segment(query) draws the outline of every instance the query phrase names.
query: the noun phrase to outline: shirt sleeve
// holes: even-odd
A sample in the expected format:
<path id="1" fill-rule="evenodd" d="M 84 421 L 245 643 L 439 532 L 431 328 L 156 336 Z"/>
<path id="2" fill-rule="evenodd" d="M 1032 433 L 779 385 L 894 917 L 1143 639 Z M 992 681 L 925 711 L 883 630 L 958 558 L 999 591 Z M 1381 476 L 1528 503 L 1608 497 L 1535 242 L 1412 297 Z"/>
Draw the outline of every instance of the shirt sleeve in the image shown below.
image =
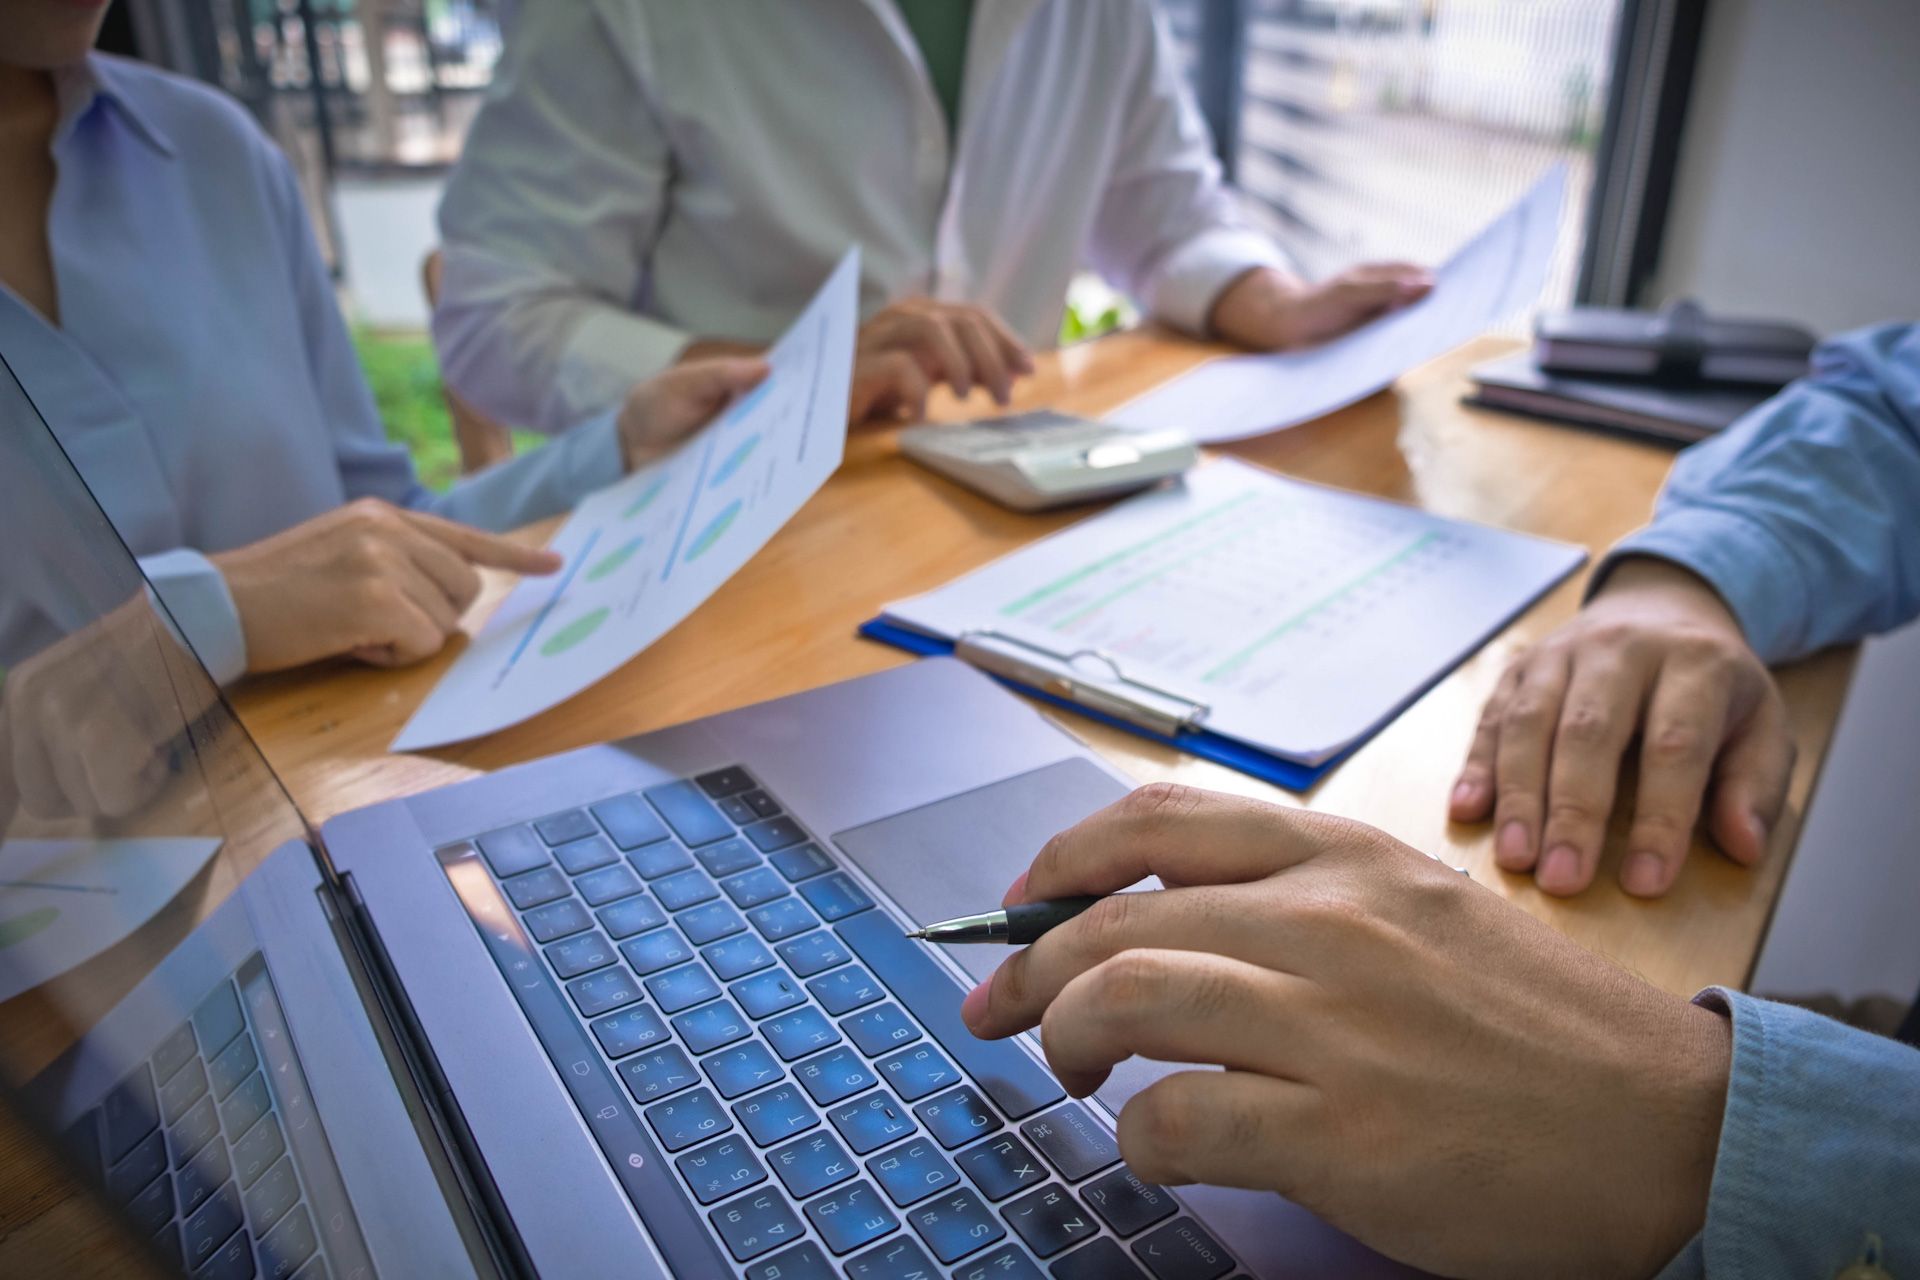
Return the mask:
<path id="1" fill-rule="evenodd" d="M 1616 546 L 1593 580 L 1597 586 L 1620 557 L 1655 556 L 1680 564 L 1706 579 L 1734 611 L 1755 651 L 1772 663 L 1893 628 L 1920 613 L 1920 326 L 1895 324 L 1860 330 L 1820 347 L 1812 371 L 1720 435 L 1682 452 L 1661 496 L 1654 521 Z"/>
<path id="2" fill-rule="evenodd" d="M 1708 988 L 1695 1001 L 1731 1018 L 1734 1036 L 1732 1068 L 1704 1231 L 1662 1270 L 1659 1280 L 1681 1280 L 1685 1277 L 1832 1276 L 1860 1256 L 1869 1236 L 1878 1238 L 1885 1258 L 1920 1258 L 1920 1142 L 1920 1050 L 1787 1005 L 1764 1001 L 1721 988 Z"/>
<path id="3" fill-rule="evenodd" d="M 1226 186 L 1204 121 L 1184 81 L 1164 20 L 1148 4 L 1136 3 L 1134 13 L 1143 38 L 1128 82 L 1113 89 L 1126 106 L 1116 168 L 1094 217 L 1090 258 L 1096 270 L 1137 299 L 1152 316 L 1183 330 L 1204 336 L 1213 302 L 1227 285 L 1252 267 L 1293 268 L 1278 246 L 1245 219 L 1236 194 Z"/>
<path id="4" fill-rule="evenodd" d="M 162 608 L 159 615 L 168 621 L 175 634 L 199 659 L 218 684 L 225 685 L 239 678 L 247 669 L 245 638 L 237 608 L 220 570 L 200 552 L 183 548 L 140 558 L 139 564 Z"/>
<path id="5" fill-rule="evenodd" d="M 444 276 L 432 328 L 448 380 L 475 406 L 502 421 L 549 433 L 565 430 L 618 402 L 632 385 L 672 364 L 694 335 L 636 312 L 650 250 L 664 217 L 672 156 L 649 102 L 644 73 L 621 53 L 642 57 L 648 46 L 640 5 L 625 5 L 616 21 L 585 0 L 523 6 L 505 56 L 439 206 Z"/>

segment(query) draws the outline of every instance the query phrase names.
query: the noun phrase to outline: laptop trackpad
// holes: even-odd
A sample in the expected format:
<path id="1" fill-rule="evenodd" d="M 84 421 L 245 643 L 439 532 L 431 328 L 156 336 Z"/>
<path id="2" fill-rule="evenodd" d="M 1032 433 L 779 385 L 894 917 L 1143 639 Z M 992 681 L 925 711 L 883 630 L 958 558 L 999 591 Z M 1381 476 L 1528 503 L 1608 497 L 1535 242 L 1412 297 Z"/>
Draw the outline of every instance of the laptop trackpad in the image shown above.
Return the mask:
<path id="1" fill-rule="evenodd" d="M 1073 758 L 837 834 L 833 841 L 918 924 L 998 907 L 1008 886 L 1025 869 L 1048 838 L 1126 794 L 1129 788 L 1084 758 Z M 1008 954 L 1003 946 L 952 947 L 953 956 L 977 981 L 986 978 Z"/>

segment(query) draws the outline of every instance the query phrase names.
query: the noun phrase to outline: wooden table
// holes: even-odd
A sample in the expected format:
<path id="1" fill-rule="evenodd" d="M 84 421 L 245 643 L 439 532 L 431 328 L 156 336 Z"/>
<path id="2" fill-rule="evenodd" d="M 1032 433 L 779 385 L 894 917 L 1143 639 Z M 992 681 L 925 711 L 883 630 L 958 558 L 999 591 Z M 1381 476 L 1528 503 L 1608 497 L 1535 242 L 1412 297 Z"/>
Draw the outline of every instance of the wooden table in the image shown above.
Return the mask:
<path id="1" fill-rule="evenodd" d="M 874 671 L 911 658 L 853 634 L 887 602 L 930 589 L 1085 514 L 1021 516 L 996 507 L 903 460 L 890 432 L 862 432 L 850 441 L 845 466 L 755 560 L 668 637 L 589 691 L 528 722 L 478 741 L 422 755 L 390 756 L 385 747 L 455 654 L 397 673 L 341 664 L 244 684 L 235 697 L 239 712 L 313 824 L 347 810 L 467 778 L 480 772 Z M 1744 985 L 1763 937 L 1852 669 L 1851 651 L 1827 654 L 1780 673 L 1799 753 L 1788 808 L 1763 864 L 1745 871 L 1701 846 L 1666 899 L 1644 903 L 1615 887 L 1618 828 L 1595 888 L 1573 900 L 1551 899 L 1492 865 L 1490 827 L 1449 825 L 1445 801 L 1482 703 L 1509 656 L 1571 616 L 1582 596 L 1584 573 L 1553 592 L 1303 797 L 1070 715 L 1060 720 L 1137 780 L 1170 779 L 1361 818 L 1470 870 L 1478 881 L 1668 990 L 1688 994 L 1709 983 Z M 1513 347 L 1487 338 L 1409 374 L 1394 388 L 1317 422 L 1221 451 L 1292 475 L 1403 501 L 1434 511 L 1584 544 L 1596 554 L 1646 519 L 1673 455 L 1668 450 L 1461 407 L 1465 370 Z M 71 1196 L 49 1168 L 21 1157 L 19 1137 L 0 1116 L 0 1273 L 123 1274 L 91 1208 Z M 1082 345 L 1045 359 L 1017 402 L 1096 414 L 1195 364 L 1215 349 L 1145 330 Z M 468 624 L 481 620 L 510 584 L 492 581 Z M 936 417 L 976 416 L 985 406 L 944 401 Z"/>

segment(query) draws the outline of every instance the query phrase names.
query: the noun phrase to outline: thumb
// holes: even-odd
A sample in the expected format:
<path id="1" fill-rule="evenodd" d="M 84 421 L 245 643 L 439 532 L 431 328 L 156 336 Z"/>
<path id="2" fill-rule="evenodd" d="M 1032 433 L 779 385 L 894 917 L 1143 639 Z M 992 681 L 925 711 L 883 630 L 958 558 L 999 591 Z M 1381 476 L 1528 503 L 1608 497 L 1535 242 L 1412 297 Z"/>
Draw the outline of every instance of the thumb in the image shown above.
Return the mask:
<path id="1" fill-rule="evenodd" d="M 1784 807 L 1796 750 L 1787 729 L 1785 709 L 1776 695 L 1765 698 L 1745 725 L 1729 740 L 1716 767 L 1713 799 L 1710 807 L 1709 828 L 1717 846 L 1736 862 L 1751 866 L 1761 859 Z"/>
<path id="2" fill-rule="evenodd" d="M 557 571 L 563 562 L 557 553 L 541 548 L 528 546 L 501 535 L 488 533 L 475 528 L 423 512 L 403 511 L 402 515 L 415 529 L 441 543 L 474 565 L 499 568 L 530 575 L 546 575 Z"/>
<path id="3" fill-rule="evenodd" d="M 674 389 L 697 405 L 717 407 L 759 385 L 769 375 L 770 367 L 764 359 L 757 357 L 717 357 L 689 362 L 662 376 L 677 381 Z"/>

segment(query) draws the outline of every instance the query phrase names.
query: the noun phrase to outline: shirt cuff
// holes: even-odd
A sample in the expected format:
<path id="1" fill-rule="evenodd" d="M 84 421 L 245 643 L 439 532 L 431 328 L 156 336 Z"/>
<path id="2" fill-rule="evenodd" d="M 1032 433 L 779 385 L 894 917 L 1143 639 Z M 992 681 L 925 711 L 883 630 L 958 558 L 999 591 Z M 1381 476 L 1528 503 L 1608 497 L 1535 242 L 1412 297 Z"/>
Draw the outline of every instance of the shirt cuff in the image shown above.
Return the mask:
<path id="1" fill-rule="evenodd" d="M 196 655 L 218 684 L 227 685 L 246 673 L 247 663 L 244 633 L 237 607 L 220 570 L 200 552 L 182 548 L 139 559 L 160 615 L 178 640 Z"/>
<path id="2" fill-rule="evenodd" d="M 1210 337 L 1206 323 L 1217 298 L 1237 277 L 1254 268 L 1271 267 L 1288 272 L 1295 270 L 1285 254 L 1270 238 L 1254 230 L 1241 228 L 1214 228 L 1194 237 L 1169 254 L 1155 274 L 1148 298 L 1143 299 L 1148 311 L 1160 320 L 1195 335 Z"/>
<path id="3" fill-rule="evenodd" d="M 626 476 L 625 454 L 619 431 L 620 407 L 600 411 L 571 428 L 557 441 L 544 447 L 564 449 L 564 459 L 560 469 L 560 486 L 569 509 L 585 496 L 615 483 Z"/>
<path id="4" fill-rule="evenodd" d="M 567 337 L 551 387 L 540 412 L 539 428 L 551 431 L 567 429 L 589 416 L 619 406 L 633 386 L 671 367 L 694 339 L 692 334 L 649 317 L 599 306 L 587 314 Z"/>
<path id="5" fill-rule="evenodd" d="M 1646 556 L 1667 560 L 1694 572 L 1710 584 L 1733 612 L 1750 646 L 1768 663 L 1779 662 L 1796 652 L 1809 615 L 1810 593 L 1797 563 L 1785 546 L 1765 526 L 1736 513 L 1708 508 L 1689 508 L 1662 514 L 1649 525 L 1623 539 L 1608 554 L 1589 580 L 1588 597 L 1598 591 L 1614 567 L 1625 557 Z"/>

